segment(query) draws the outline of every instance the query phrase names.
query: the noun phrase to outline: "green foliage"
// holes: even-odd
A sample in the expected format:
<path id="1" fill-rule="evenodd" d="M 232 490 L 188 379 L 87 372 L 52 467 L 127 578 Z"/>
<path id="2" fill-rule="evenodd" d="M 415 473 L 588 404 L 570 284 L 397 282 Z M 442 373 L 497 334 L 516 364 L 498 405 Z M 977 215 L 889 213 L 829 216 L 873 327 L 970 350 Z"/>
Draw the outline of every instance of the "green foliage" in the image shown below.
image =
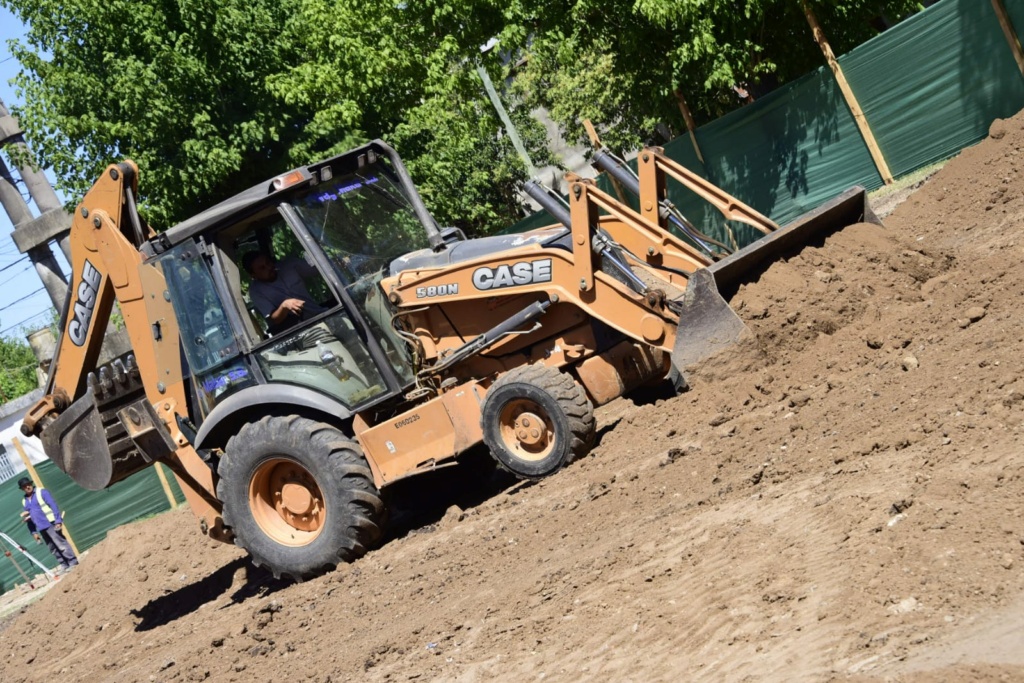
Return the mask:
<path id="1" fill-rule="evenodd" d="M 112 0 L 108 1 L 6 0 L 2 3 L 30 25 L 26 43 L 13 43 L 12 52 L 24 67 L 15 82 L 25 103 L 17 112 L 39 157 L 53 168 L 63 190 L 71 197 L 81 197 L 106 165 L 129 155 L 139 164 L 143 179 L 140 191 L 143 206 L 152 224 L 164 227 L 215 201 L 285 168 L 287 153 L 302 122 L 295 112 L 284 112 L 262 84 L 266 77 L 294 59 L 278 34 L 285 18 L 295 11 L 291 0 Z"/>
<path id="2" fill-rule="evenodd" d="M 578 122 L 589 117 L 598 127 L 604 142 L 613 148 L 630 150 L 651 142 L 659 143 L 686 131 L 678 97 L 683 97 L 700 125 L 742 105 L 734 87 L 752 88 L 782 84 L 823 65 L 823 56 L 813 37 L 799 0 L 740 0 L 732 3 L 713 0 L 638 0 L 634 3 L 610 3 L 593 0 L 576 0 L 536 16 L 545 24 L 534 27 L 532 42 L 523 48 L 528 61 L 516 80 L 517 93 L 530 106 L 545 106 L 570 136 L 582 142 L 586 137 Z M 917 0 L 816 0 L 808 1 L 838 55 L 876 34 L 879 16 L 897 19 L 921 8 Z"/>
<path id="3" fill-rule="evenodd" d="M 0 338 L 0 404 L 23 395 L 37 388 L 37 382 L 35 372 L 37 361 L 31 349 L 27 343 L 14 338 Z"/>
<path id="4" fill-rule="evenodd" d="M 308 58 L 270 81 L 270 88 L 280 99 L 315 112 L 305 134 L 293 151 L 294 161 L 301 163 L 351 147 L 357 130 L 367 138 L 380 137 L 397 147 L 423 197 L 440 224 L 460 226 L 469 234 L 487 233 L 520 217 L 515 185 L 526 178 L 525 169 L 508 140 L 475 71 L 485 61 L 497 73 L 498 55 L 481 56 L 479 47 L 502 29 L 501 16 L 489 2 L 408 3 L 366 2 L 343 8 L 328 0 L 306 0 L 299 14 L 290 20 L 286 31 Z M 505 103 L 535 162 L 548 162 L 544 130 L 526 111 L 511 101 Z"/>
<path id="5" fill-rule="evenodd" d="M 480 235 L 506 226 L 521 215 L 516 187 L 526 173 L 484 91 L 476 68 L 483 66 L 499 86 L 503 100 L 536 165 L 550 162 L 544 130 L 530 112 L 545 106 L 570 139 L 584 139 L 582 119 L 591 119 L 612 148 L 631 149 L 684 131 L 677 95 L 683 95 L 701 121 L 740 106 L 732 86 L 784 83 L 823 63 L 797 0 L 640 0 L 620 4 L 589 0 L 451 0 L 338 2 L 319 0 L 0 0 L 30 27 L 26 42 L 12 45 L 22 69 L 15 82 L 25 103 L 17 112 L 40 158 L 53 168 L 67 196 L 81 197 L 105 165 L 129 155 L 140 164 L 142 204 L 152 225 L 164 228 L 227 196 L 292 167 L 331 155 L 380 136 L 398 148 L 438 222 Z M 871 20 L 882 12 L 894 19 L 918 8 L 915 0 L 814 0 L 811 4 L 838 53 L 875 33 Z M 484 54 L 479 47 L 497 37 L 498 47 Z"/>

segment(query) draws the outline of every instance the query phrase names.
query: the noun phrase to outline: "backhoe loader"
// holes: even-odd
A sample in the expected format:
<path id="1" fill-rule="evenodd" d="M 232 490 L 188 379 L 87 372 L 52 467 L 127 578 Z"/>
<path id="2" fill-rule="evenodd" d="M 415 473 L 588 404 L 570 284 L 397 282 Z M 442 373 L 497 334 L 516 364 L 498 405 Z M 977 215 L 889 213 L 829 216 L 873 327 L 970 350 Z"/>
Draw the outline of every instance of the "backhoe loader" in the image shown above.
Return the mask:
<path id="1" fill-rule="evenodd" d="M 526 190 L 553 215 L 552 225 L 526 233 L 467 239 L 459 229 L 438 227 L 422 202 L 395 150 L 376 140 L 337 157 L 288 172 L 239 194 L 159 234 L 142 220 L 137 209 L 138 169 L 131 160 L 109 166 L 76 208 L 71 232 L 72 282 L 46 395 L 25 415 L 23 432 L 40 436 L 48 456 L 81 486 L 97 491 L 159 461 L 173 470 L 205 535 L 240 546 L 275 575 L 302 580 L 363 555 L 380 537 L 386 513 L 382 491 L 397 481 L 455 463 L 459 455 L 482 442 L 500 466 L 522 478 L 543 478 L 589 452 L 595 440 L 594 408 L 642 385 L 672 378 L 681 385 L 686 366 L 734 342 L 745 329 L 722 295 L 758 262 L 768 261 L 830 229 L 873 218 L 859 187 L 783 229 L 652 148 L 641 151 L 636 174 L 611 155 L 600 155 L 596 163 L 637 195 L 638 212 L 579 177 L 570 177 L 568 202 L 534 184 Z M 256 252 L 279 264 L 301 265 L 310 304 L 285 325 L 253 304 L 258 283 L 243 264 Z M 729 255 L 693 227 L 665 197 L 670 177 L 712 203 L 729 220 L 747 223 L 767 236 Z M 115 300 L 123 316 L 133 352 L 97 367 L 101 339 Z"/>

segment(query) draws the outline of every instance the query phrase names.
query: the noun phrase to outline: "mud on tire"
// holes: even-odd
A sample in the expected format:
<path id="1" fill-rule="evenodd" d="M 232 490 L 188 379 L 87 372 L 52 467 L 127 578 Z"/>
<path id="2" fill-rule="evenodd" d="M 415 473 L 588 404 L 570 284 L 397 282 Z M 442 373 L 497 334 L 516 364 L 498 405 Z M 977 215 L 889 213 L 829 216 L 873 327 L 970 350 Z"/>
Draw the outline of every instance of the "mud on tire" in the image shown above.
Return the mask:
<path id="1" fill-rule="evenodd" d="M 268 417 L 245 425 L 228 443 L 218 469 L 217 494 L 224 506 L 224 522 L 234 530 L 236 544 L 248 551 L 256 565 L 268 568 L 276 578 L 286 575 L 300 581 L 337 567 L 337 563 L 357 560 L 380 538 L 385 508 L 359 445 L 334 427 L 296 416 Z"/>
<path id="2" fill-rule="evenodd" d="M 596 424 L 592 405 L 583 388 L 573 377 L 554 368 L 536 364 L 513 369 L 497 379 L 487 392 L 482 411 L 482 429 L 485 442 L 495 460 L 505 469 L 522 478 L 540 478 L 553 473 L 571 461 L 584 455 L 592 448 L 596 435 Z"/>

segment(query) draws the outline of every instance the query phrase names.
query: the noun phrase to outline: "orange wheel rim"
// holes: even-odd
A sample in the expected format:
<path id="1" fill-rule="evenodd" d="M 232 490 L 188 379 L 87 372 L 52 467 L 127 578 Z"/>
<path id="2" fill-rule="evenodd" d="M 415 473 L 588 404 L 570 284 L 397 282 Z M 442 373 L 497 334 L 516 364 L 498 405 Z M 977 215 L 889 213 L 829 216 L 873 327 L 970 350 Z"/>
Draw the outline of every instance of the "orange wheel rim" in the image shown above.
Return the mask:
<path id="1" fill-rule="evenodd" d="M 251 479 L 249 489 L 249 499 L 250 509 L 257 524 L 265 534 L 281 545 L 300 546 L 309 544 L 318 537 L 324 525 L 327 513 L 323 494 L 314 477 L 304 466 L 289 458 L 274 458 L 259 464 Z"/>
<path id="2" fill-rule="evenodd" d="M 537 403 L 528 399 L 516 399 L 508 403 L 502 408 L 499 418 L 499 430 L 502 442 L 507 450 L 518 458 L 527 461 L 540 461 L 549 456 L 555 446 L 554 427 L 545 410 Z"/>

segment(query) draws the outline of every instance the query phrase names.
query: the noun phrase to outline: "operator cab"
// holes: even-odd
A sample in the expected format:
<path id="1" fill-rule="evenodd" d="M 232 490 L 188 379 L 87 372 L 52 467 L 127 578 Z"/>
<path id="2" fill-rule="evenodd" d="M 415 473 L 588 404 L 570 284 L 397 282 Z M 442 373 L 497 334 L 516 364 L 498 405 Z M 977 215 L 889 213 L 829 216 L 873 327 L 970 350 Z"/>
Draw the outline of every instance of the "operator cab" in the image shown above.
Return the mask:
<path id="1" fill-rule="evenodd" d="M 408 347 L 391 321 L 394 313 L 379 284 L 394 259 L 429 246 L 433 224 L 425 228 L 423 216 L 429 219 L 396 154 L 380 142 L 310 167 L 302 168 L 238 195 L 162 235 L 165 248 L 154 261 L 166 280 L 168 296 L 175 310 L 199 408 L 194 414 L 206 415 L 217 403 L 246 387 L 267 383 L 296 385 L 316 390 L 355 410 L 402 393 L 415 379 Z M 302 301 L 301 307 L 289 304 L 274 314 L 285 299 Z"/>

